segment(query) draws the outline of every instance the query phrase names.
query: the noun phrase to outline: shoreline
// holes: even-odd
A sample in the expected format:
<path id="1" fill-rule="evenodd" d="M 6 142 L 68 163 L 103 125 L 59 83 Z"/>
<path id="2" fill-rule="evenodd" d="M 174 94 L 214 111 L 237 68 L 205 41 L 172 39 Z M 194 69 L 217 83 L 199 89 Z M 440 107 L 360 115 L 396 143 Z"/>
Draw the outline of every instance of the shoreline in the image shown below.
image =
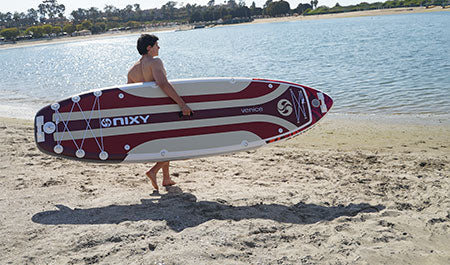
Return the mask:
<path id="1" fill-rule="evenodd" d="M 339 13 L 335 14 L 328 14 L 305 16 L 292 16 L 286 17 L 266 18 L 256 19 L 251 22 L 226 25 L 218 25 L 215 27 L 222 27 L 243 25 L 256 24 L 271 23 L 288 22 L 308 20 L 342 18 L 389 15 L 398 14 L 404 14 L 423 13 L 445 11 L 450 11 L 450 9 L 443 9 L 440 7 L 429 8 L 421 7 L 411 7 L 405 8 L 401 8 L 383 9 L 360 11 Z M 130 32 L 108 33 L 97 34 L 95 35 L 71 37 L 66 37 L 44 40 L 21 41 L 14 44 L 0 44 L 0 50 L 4 50 L 14 48 L 28 47 L 42 45 L 92 40 L 114 37 L 118 37 L 146 33 L 182 30 L 190 29 L 191 26 L 181 25 L 183 26 L 174 26 L 159 28 L 154 28 L 153 30 L 137 31 Z"/>

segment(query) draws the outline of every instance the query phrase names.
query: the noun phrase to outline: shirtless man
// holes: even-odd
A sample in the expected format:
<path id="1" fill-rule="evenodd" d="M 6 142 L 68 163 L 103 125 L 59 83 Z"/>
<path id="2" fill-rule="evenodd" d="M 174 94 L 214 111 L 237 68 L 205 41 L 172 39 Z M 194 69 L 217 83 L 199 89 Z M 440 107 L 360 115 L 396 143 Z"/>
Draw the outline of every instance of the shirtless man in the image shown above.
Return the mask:
<path id="1" fill-rule="evenodd" d="M 183 115 L 191 115 L 192 111 L 174 89 L 167 79 L 165 70 L 161 59 L 155 58 L 159 53 L 158 37 L 143 33 L 137 42 L 137 47 L 138 51 L 142 56 L 128 72 L 128 83 L 146 82 L 155 81 L 158 86 L 171 98 L 180 106 Z M 158 172 L 161 168 L 163 172 L 163 179 L 162 186 L 171 186 L 177 184 L 170 178 L 169 169 L 169 161 L 157 162 L 146 174 L 151 181 L 154 188 L 158 190 L 156 178 Z"/>

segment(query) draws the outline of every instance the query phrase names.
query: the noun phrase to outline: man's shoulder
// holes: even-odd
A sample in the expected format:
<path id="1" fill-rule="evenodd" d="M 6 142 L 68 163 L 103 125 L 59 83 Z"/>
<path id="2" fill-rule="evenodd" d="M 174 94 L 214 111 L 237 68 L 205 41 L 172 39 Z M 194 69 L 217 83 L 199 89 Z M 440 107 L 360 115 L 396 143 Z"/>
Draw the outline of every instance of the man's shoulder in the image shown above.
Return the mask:
<path id="1" fill-rule="evenodd" d="M 130 69 L 130 71 L 136 68 L 141 67 L 141 61 L 137 61 Z"/>
<path id="2" fill-rule="evenodd" d="M 162 64 L 162 60 L 159 58 L 148 58 L 143 61 L 144 63 L 152 66 L 155 65 L 160 65 Z"/>

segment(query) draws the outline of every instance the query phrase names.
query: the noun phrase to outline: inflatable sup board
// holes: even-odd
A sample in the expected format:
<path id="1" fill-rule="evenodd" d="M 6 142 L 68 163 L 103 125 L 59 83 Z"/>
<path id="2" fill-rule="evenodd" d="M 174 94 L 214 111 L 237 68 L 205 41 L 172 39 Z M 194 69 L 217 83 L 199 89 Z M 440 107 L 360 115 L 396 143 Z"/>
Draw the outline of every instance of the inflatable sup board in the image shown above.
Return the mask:
<path id="1" fill-rule="evenodd" d="M 192 116 L 182 116 L 178 105 L 163 92 L 154 82 L 138 83 L 90 91 L 49 105 L 41 109 L 35 116 L 35 140 L 39 149 L 45 153 L 66 158 L 95 162 L 143 162 L 176 160 L 221 154 L 257 148 L 281 140 L 288 139 L 297 135 L 314 125 L 328 113 L 333 103 L 332 99 L 323 92 L 301 85 L 288 82 L 263 79 L 239 78 L 209 78 L 199 79 L 174 80 L 170 81 L 177 92 L 194 112 Z"/>

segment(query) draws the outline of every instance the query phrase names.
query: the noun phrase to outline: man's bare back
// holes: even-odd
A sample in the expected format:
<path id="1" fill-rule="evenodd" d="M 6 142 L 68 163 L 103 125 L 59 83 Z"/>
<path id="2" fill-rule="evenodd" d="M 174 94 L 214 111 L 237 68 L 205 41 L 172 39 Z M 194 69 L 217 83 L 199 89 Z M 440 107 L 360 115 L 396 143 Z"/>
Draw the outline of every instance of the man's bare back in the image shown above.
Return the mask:
<path id="1" fill-rule="evenodd" d="M 155 67 L 162 66 L 162 62 L 159 58 L 155 58 L 144 56 L 132 66 L 128 73 L 128 83 L 146 82 L 155 81 L 155 80 L 152 69 L 152 65 Z M 166 72 L 164 68 L 161 69 L 166 76 Z"/>
<path id="2" fill-rule="evenodd" d="M 145 82 L 155 81 L 158 86 L 171 98 L 180 106 L 183 115 L 189 115 L 193 112 L 186 104 L 182 98 L 181 98 L 167 79 L 165 70 L 162 61 L 158 58 L 154 58 L 155 55 L 158 55 L 158 51 L 159 47 L 157 43 L 149 49 L 149 54 L 143 55 L 139 61 L 135 63 L 128 73 L 128 83 Z"/>

